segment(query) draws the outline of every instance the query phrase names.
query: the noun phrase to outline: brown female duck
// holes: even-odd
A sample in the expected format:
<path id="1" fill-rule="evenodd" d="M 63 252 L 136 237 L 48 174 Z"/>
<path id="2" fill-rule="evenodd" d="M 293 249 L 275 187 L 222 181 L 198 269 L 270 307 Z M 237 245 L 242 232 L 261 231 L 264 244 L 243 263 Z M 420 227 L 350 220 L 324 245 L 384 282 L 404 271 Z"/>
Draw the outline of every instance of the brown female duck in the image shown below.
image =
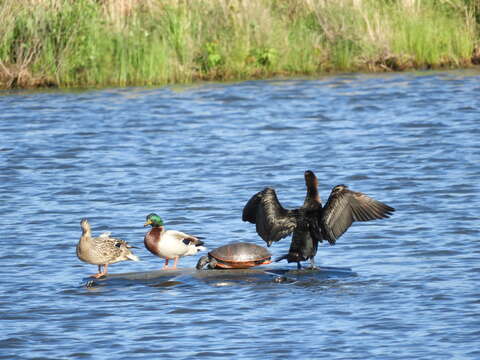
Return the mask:
<path id="1" fill-rule="evenodd" d="M 91 228 L 87 219 L 82 219 L 81 222 L 82 234 L 76 248 L 76 253 L 78 258 L 83 261 L 90 264 L 98 265 L 98 273 L 91 276 L 97 278 L 98 278 L 107 274 L 108 269 L 108 265 L 121 261 L 129 260 L 138 261 L 139 259 L 137 256 L 133 255 L 130 249 L 133 248 L 126 241 L 111 237 L 108 232 L 102 234 L 98 237 L 91 237 Z"/>

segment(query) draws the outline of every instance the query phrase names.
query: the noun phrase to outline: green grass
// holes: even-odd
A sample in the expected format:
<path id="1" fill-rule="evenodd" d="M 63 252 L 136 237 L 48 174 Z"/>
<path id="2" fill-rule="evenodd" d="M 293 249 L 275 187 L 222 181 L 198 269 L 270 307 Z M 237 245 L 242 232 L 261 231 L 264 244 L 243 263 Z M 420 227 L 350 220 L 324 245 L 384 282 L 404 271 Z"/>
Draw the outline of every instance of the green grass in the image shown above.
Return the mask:
<path id="1" fill-rule="evenodd" d="M 432 4 L 431 7 L 418 10 L 418 14 L 406 18 L 401 21 L 396 16 L 391 23 L 396 35 L 391 40 L 392 53 L 405 53 L 413 57 L 416 63 L 422 65 L 435 65 L 444 63 L 458 65 L 465 62 L 472 55 L 473 47 L 475 40 L 472 19 L 459 20 L 455 13 L 438 5 Z"/>
<path id="2" fill-rule="evenodd" d="M 149 85 L 190 82 L 199 79 L 242 79 L 277 75 L 314 74 L 327 71 L 381 71 L 414 68 L 456 67 L 469 65 L 475 47 L 478 43 L 478 3 L 472 0 L 421 0 L 344 0 L 330 1 L 274 0 L 243 1 L 239 0 L 199 0 L 193 1 L 165 0 L 0 0 L 0 87 L 55 85 L 63 87 Z"/>

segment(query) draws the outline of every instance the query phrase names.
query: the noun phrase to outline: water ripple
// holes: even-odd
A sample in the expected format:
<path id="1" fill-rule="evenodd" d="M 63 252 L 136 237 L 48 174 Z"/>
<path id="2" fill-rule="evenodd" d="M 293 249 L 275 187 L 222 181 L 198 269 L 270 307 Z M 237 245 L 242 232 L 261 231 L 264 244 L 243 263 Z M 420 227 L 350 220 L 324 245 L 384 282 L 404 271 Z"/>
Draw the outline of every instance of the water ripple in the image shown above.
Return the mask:
<path id="1" fill-rule="evenodd" d="M 480 330 L 477 314 L 480 310 L 478 286 L 480 244 L 478 240 L 480 153 L 478 146 L 478 71 L 368 75 L 349 74 L 330 77 L 155 88 L 138 88 L 83 91 L 9 92 L 0 95 L 0 236 L 2 240 L 0 305 L 1 317 L 0 359 L 80 358 L 125 359 L 204 359 L 225 357 L 238 359 L 326 357 L 330 359 L 477 359 L 480 354 L 475 348 Z M 284 282 L 276 283 L 272 278 L 206 279 L 184 276 L 144 281 L 88 281 L 96 267 L 76 260 L 75 246 L 80 234 L 79 219 L 89 217 L 95 234 L 108 230 L 135 245 L 142 262 L 112 264 L 111 273 L 159 270 L 163 262 L 144 250 L 143 241 L 145 215 L 153 211 L 160 213 L 168 226 L 204 237 L 209 249 L 234 241 L 248 241 L 263 245 L 252 225 L 241 221 L 242 207 L 253 193 L 272 185 L 285 208 L 300 206 L 304 196 L 303 170 L 315 170 L 319 176 L 321 198 L 325 201 L 333 185 L 344 183 L 396 207 L 398 212 L 389 220 L 354 225 L 333 247 L 321 245 L 316 261 L 323 266 L 352 267 L 353 273 L 335 276 L 292 272 Z M 270 248 L 275 257 L 287 251 L 290 242 L 284 239 Z M 196 257 L 181 259 L 180 267 L 194 267 Z M 272 264 L 271 269 L 285 269 L 287 264 Z"/>

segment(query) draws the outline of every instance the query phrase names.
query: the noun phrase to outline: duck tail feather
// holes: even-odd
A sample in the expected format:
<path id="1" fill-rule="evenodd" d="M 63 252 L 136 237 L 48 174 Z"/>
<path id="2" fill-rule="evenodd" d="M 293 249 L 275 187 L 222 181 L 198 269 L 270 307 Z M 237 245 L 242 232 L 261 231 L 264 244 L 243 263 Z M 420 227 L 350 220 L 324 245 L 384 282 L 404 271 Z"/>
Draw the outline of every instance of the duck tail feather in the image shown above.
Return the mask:
<path id="1" fill-rule="evenodd" d="M 134 261 L 138 261 L 140 260 L 138 256 L 132 254 L 129 254 L 125 256 L 130 260 Z"/>

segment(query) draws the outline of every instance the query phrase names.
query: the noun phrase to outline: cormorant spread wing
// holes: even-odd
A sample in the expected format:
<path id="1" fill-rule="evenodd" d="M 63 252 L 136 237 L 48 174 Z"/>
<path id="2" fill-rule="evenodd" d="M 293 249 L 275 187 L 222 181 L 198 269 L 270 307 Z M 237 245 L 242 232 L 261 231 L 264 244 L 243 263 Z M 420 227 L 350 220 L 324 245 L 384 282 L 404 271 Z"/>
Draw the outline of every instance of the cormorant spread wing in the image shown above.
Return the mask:
<path id="1" fill-rule="evenodd" d="M 291 234 L 295 229 L 297 225 L 297 220 L 295 215 L 295 211 L 288 210 L 282 207 L 277 197 L 275 190 L 271 188 L 266 188 L 251 197 L 243 209 L 242 220 L 247 221 L 256 225 L 256 230 L 262 239 L 266 242 L 268 246 L 277 241 Z"/>
<path id="2" fill-rule="evenodd" d="M 347 186 L 343 185 L 338 185 L 333 188 L 329 198 L 323 209 L 320 219 L 323 237 L 333 245 L 336 241 L 351 225 L 354 221 L 367 221 L 376 219 L 389 218 L 395 210 L 395 209 L 362 193 L 349 190 Z"/>

